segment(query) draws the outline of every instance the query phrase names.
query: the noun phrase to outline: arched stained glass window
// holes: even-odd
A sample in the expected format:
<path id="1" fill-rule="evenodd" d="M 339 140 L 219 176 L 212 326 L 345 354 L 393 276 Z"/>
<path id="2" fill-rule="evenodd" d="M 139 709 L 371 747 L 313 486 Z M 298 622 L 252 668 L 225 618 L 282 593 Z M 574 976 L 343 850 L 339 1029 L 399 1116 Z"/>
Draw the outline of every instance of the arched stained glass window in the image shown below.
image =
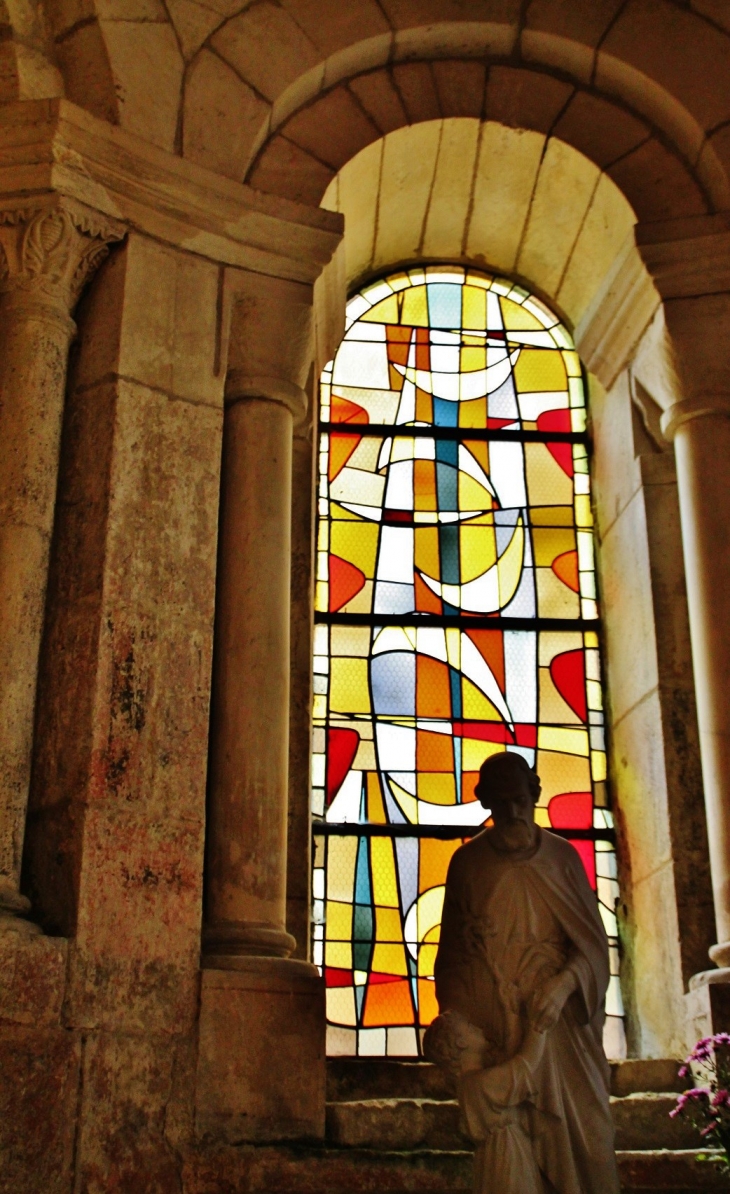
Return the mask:
<path id="1" fill-rule="evenodd" d="M 473 795 L 479 767 L 494 752 L 516 751 L 537 768 L 543 782 L 537 821 L 571 840 L 583 860 L 611 941 L 612 972 L 606 1047 L 617 1057 L 622 1033 L 615 903 L 617 889 L 612 816 L 608 809 L 584 381 L 571 336 L 544 304 L 508 280 L 458 268 L 428 267 L 401 272 L 367 287 L 348 303 L 345 339 L 321 379 L 312 788 L 314 824 L 314 959 L 327 978 L 328 1051 L 332 1054 L 412 1056 L 420 1053 L 422 1032 L 437 1012 L 433 975 L 447 867 L 455 848 L 481 828 L 487 815 Z"/>

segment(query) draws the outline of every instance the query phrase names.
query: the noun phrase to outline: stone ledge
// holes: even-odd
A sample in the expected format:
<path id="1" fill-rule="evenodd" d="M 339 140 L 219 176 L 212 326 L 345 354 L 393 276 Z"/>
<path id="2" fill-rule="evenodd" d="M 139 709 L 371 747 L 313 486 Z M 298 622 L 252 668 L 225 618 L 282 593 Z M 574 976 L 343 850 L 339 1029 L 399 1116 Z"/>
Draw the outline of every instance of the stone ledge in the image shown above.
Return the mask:
<path id="1" fill-rule="evenodd" d="M 472 1189 L 472 1154 L 468 1151 L 422 1150 L 408 1153 L 367 1150 L 343 1150 L 286 1146 L 272 1147 L 247 1146 L 207 1151 L 199 1150 L 186 1153 L 183 1168 L 183 1187 L 187 1194 L 220 1194 L 221 1190 L 245 1190 L 262 1194 L 371 1194 L 464 1194 Z M 697 1150 L 658 1150 L 649 1152 L 617 1152 L 623 1194 L 636 1194 L 640 1191 L 671 1191 L 675 1194 L 727 1190 L 727 1182 L 709 1165 L 699 1161 Z"/>
<path id="2" fill-rule="evenodd" d="M 93 116 L 65 99 L 9 103 L 0 109 L 0 190 L 6 206 L 26 207 L 54 192 L 77 200 L 140 231 L 218 263 L 313 283 L 341 240 L 343 220 L 339 214 L 266 195 L 156 147 Z"/>

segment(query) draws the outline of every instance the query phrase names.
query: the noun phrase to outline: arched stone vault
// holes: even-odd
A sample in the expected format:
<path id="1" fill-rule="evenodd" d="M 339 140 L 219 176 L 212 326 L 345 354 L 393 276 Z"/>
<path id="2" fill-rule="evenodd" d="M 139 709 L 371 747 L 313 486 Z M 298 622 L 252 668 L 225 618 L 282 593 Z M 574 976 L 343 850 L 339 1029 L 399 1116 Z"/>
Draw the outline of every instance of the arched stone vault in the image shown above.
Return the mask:
<path id="1" fill-rule="evenodd" d="M 727 169 L 730 158 L 730 82 L 725 67 L 730 27 L 726 6 L 716 0 L 605 0 L 588 6 L 580 0 L 461 0 L 439 3 L 434 0 L 361 0 L 355 5 L 296 0 L 279 1 L 199 0 L 48 0 L 54 50 L 70 99 L 166 148 L 257 188 L 316 204 L 336 172 L 363 147 L 401 126 L 444 117 L 469 116 L 557 135 L 606 170 L 626 194 L 641 221 L 722 211 L 730 206 Z"/>
<path id="2" fill-rule="evenodd" d="M 634 243 L 635 214 L 621 189 L 605 171 L 558 137 L 470 117 L 451 117 L 397 129 L 354 155 L 330 182 L 321 204 L 345 215 L 345 239 L 317 285 L 318 364 L 330 358 L 343 332 L 344 293 L 370 277 L 402 264 L 425 260 L 460 261 L 520 278 L 556 308 L 573 332 L 585 362 L 607 388 L 630 357 L 659 305 L 659 298 Z M 607 319 L 605 298 L 616 285 L 632 297 L 617 320 Z"/>

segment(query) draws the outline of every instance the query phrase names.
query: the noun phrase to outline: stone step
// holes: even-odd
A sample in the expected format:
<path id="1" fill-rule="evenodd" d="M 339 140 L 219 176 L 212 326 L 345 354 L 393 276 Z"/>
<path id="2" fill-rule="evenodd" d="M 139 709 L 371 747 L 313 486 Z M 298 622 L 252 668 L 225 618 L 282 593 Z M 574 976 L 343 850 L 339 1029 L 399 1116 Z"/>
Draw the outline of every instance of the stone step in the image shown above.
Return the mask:
<path id="1" fill-rule="evenodd" d="M 420 1150 L 409 1152 L 350 1149 L 238 1146 L 187 1156 L 185 1171 L 186 1188 L 208 1192 L 247 1191 L 261 1194 L 441 1194 L 472 1194 L 472 1154 L 468 1151 Z M 695 1150 L 619 1151 L 618 1158 L 623 1194 L 645 1194 L 655 1191 L 677 1194 L 692 1194 L 696 1191 L 728 1191 L 727 1180 L 717 1173 L 714 1166 L 701 1162 Z"/>
<path id="2" fill-rule="evenodd" d="M 391 1150 L 459 1150 L 469 1146 L 461 1132 L 458 1103 L 454 1100 L 414 1098 L 381 1098 L 334 1102 L 327 1106 L 327 1141 L 339 1147 Z M 669 1112 L 675 1104 L 674 1094 L 644 1093 L 618 1098 L 612 1096 L 611 1105 L 616 1131 L 616 1147 L 621 1150 L 691 1149 L 698 1143 L 695 1129 L 683 1118 L 669 1119 Z"/>
<path id="3" fill-rule="evenodd" d="M 443 1074 L 434 1065 L 402 1059 L 349 1058 L 329 1058 L 327 1065 L 328 1100 L 332 1102 L 377 1098 L 404 1098 L 451 1099 L 453 1095 Z M 636 1093 L 681 1091 L 687 1085 L 676 1075 L 680 1064 L 676 1059 L 630 1059 L 625 1061 L 611 1063 L 611 1089 L 613 1096 L 622 1097 Z"/>

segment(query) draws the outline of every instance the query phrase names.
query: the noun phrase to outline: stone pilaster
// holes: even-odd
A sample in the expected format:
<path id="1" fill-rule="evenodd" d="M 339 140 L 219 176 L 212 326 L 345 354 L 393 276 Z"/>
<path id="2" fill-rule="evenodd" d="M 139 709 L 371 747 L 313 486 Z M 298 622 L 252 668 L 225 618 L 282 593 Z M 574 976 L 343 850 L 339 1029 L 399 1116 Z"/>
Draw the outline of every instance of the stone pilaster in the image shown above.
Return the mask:
<path id="1" fill-rule="evenodd" d="M 69 344 L 76 330 L 71 314 L 86 282 L 109 251 L 109 243 L 124 236 L 123 226 L 72 201 L 55 200 L 38 207 L 0 206 L 0 929 L 34 932 L 34 927 L 21 918 L 29 906 L 18 887 L 28 793 L 35 694 L 57 476 L 60 432 Z"/>

